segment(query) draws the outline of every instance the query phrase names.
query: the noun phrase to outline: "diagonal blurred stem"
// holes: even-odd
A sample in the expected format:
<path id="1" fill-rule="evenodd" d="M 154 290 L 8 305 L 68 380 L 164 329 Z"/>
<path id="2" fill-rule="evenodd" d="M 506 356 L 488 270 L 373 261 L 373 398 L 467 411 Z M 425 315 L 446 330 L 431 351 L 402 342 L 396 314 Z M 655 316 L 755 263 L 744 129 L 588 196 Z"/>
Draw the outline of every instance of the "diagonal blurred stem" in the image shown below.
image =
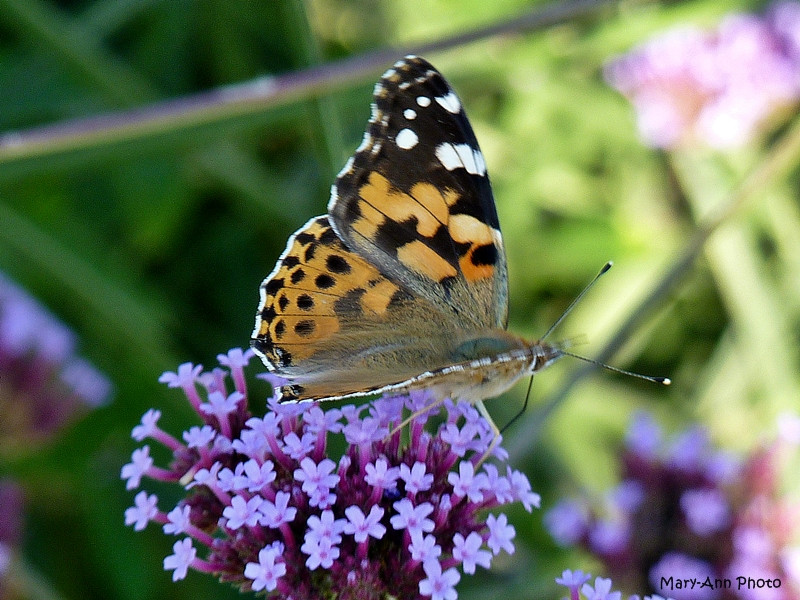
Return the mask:
<path id="1" fill-rule="evenodd" d="M 557 1 L 505 21 L 433 42 L 402 48 L 388 48 L 297 72 L 274 77 L 266 77 L 193 95 L 148 105 L 138 109 L 65 121 L 21 131 L 8 132 L 0 136 L 0 167 L 38 158 L 78 152 L 111 144 L 165 135 L 175 131 L 197 128 L 213 123 L 222 123 L 261 113 L 268 109 L 344 87 L 373 74 L 407 53 L 426 54 L 460 46 L 485 38 L 541 29 L 590 15 L 605 7 L 616 5 L 620 0 L 571 0 Z M 9 0 L 0 0 L 1 7 Z"/>
<path id="2" fill-rule="evenodd" d="M 740 211 L 745 204 L 757 197 L 760 190 L 784 174 L 800 161 L 800 119 L 797 119 L 765 156 L 750 172 L 724 203 L 699 226 L 685 247 L 655 286 L 623 323 L 612 338 L 595 358 L 601 362 L 607 362 L 631 335 L 646 317 L 654 311 L 675 288 L 687 274 L 702 251 L 709 237 L 723 224 Z M 560 406 L 574 386 L 597 368 L 592 365 L 585 365 L 574 371 L 561 387 L 545 401 L 542 408 L 525 417 L 517 427 L 526 431 L 526 436 L 516 436 L 504 445 L 515 462 L 522 460 L 533 448 L 532 440 L 537 440 L 549 416 Z"/>

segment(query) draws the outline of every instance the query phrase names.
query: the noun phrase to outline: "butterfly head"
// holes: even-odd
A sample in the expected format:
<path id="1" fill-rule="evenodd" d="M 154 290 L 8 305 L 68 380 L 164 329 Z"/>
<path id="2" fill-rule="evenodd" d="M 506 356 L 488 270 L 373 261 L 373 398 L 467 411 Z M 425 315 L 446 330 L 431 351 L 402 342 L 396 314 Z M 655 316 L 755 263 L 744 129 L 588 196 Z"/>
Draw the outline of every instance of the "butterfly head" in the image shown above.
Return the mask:
<path id="1" fill-rule="evenodd" d="M 531 363 L 529 374 L 532 374 L 549 366 L 562 357 L 566 355 L 564 349 L 558 346 L 539 341 L 535 343 L 531 346 L 531 352 L 533 356 Z"/>

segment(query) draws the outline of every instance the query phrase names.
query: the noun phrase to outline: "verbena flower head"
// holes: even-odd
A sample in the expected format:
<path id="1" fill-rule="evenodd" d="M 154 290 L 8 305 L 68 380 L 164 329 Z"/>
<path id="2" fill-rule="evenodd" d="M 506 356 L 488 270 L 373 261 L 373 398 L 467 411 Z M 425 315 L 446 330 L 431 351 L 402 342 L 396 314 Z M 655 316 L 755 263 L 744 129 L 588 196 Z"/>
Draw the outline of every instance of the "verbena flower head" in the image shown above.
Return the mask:
<path id="1" fill-rule="evenodd" d="M 0 404 L 3 408 L 3 415 L 0 421 L 0 454 L 29 450 L 89 408 L 99 405 L 107 401 L 111 392 L 111 385 L 108 379 L 94 367 L 75 353 L 76 338 L 73 332 L 50 313 L 35 299 L 0 273 Z"/>
<path id="2" fill-rule="evenodd" d="M 705 430 L 695 427 L 665 441 L 652 418 L 642 413 L 635 418 L 628 433 L 626 447 L 621 454 L 622 483 L 608 494 L 604 506 L 595 506 L 573 500 L 561 502 L 545 515 L 545 523 L 556 541 L 563 546 L 581 545 L 599 558 L 614 579 L 681 600 L 796 600 L 800 595 L 800 505 L 781 494 L 780 462 L 796 452 L 800 437 L 800 417 L 782 416 L 779 426 L 780 438 L 741 461 L 711 447 Z M 699 582 L 692 587 L 678 583 L 686 580 Z M 722 587 L 717 582 L 730 582 L 728 588 Z"/>
<path id="3" fill-rule="evenodd" d="M 670 148 L 685 144 L 701 143 L 716 148 L 731 148 L 747 142 L 767 120 L 782 108 L 795 104 L 800 98 L 800 3 L 792 0 L 773 3 L 764 16 L 733 14 L 725 18 L 715 30 L 706 30 L 687 26 L 663 33 L 626 54 L 611 61 L 606 67 L 606 80 L 631 101 L 636 111 L 639 130 L 644 141 L 653 147 Z"/>
<path id="4" fill-rule="evenodd" d="M 149 439 L 170 448 L 174 457 L 168 468 L 155 467 L 147 444 L 137 450 L 121 471 L 129 489 L 138 488 L 143 478 L 172 482 L 185 488 L 185 495 L 176 506 L 159 508 L 157 496 L 140 491 L 124 519 L 138 531 L 153 521 L 178 538 L 163 565 L 178 581 L 191 569 L 210 573 L 245 590 L 264 591 L 270 596 L 299 600 L 317 598 L 377 599 L 388 598 L 452 600 L 458 597 L 455 588 L 463 573 L 473 574 L 478 566 L 488 568 L 497 553 L 513 553 L 514 528 L 503 514 L 487 514 L 489 510 L 518 500 L 529 511 L 540 503 L 523 473 L 478 462 L 491 441 L 491 429 L 470 404 L 444 402 L 440 422 L 427 431 L 428 412 L 414 419 L 407 430 L 408 443 L 401 443 L 401 432 L 389 434 L 402 419 L 404 409 L 415 410 L 431 401 L 424 393 L 382 398 L 368 404 L 327 409 L 311 403 L 281 404 L 270 397 L 266 414 L 258 417 L 248 413 L 248 394 L 243 371 L 253 353 L 236 349 L 218 358 L 226 368 L 204 372 L 200 366 L 182 364 L 176 373 L 165 373 L 160 381 L 183 390 L 201 422 L 188 428 L 179 439 L 158 428 L 159 410 L 148 411 L 132 433 L 137 442 Z M 344 447 L 337 458 L 329 447 Z"/>

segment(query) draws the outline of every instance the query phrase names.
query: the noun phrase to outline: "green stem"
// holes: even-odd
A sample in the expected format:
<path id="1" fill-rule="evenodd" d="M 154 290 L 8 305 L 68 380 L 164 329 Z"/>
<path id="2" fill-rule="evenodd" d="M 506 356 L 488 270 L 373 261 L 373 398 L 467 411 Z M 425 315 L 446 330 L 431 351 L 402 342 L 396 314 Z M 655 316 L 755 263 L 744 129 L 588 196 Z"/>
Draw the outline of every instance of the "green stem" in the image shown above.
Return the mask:
<path id="1" fill-rule="evenodd" d="M 389 48 L 293 73 L 273 77 L 269 76 L 180 98 L 154 103 L 138 109 L 64 121 L 22 131 L 10 132 L 0 135 L 0 178 L 18 172 L 24 163 L 67 154 L 81 154 L 82 160 L 89 161 L 93 154 L 85 151 L 141 139 L 162 138 L 178 130 L 186 132 L 213 124 L 219 126 L 309 97 L 322 95 L 368 78 L 407 53 L 427 54 L 453 48 L 494 36 L 537 30 L 590 15 L 605 7 L 616 5 L 619 0 L 573 0 L 566 2 L 557 1 L 505 21 L 433 42 L 400 49 Z M 127 102 L 146 93 L 146 86 L 136 86 L 130 91 L 115 78 L 111 81 L 106 78 L 115 72 L 106 62 L 93 59 L 94 53 L 85 43 L 75 46 L 70 35 L 70 43 L 61 51 L 72 53 L 77 48 L 84 50 L 81 55 L 89 58 L 82 63 L 88 76 L 121 95 Z M 23 3 L 0 0 L 0 10 L 15 8 L 13 18 L 40 32 L 42 38 L 58 40 L 51 33 L 56 29 L 42 10 L 19 10 Z"/>

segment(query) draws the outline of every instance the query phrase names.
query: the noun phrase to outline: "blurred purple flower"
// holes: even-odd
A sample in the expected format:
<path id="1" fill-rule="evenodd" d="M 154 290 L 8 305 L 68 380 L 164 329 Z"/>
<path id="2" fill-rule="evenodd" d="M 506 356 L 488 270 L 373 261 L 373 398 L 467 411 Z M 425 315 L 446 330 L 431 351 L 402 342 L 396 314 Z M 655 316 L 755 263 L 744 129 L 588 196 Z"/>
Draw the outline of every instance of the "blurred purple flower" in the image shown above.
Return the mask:
<path id="1" fill-rule="evenodd" d="M 76 335 L 25 291 L 0 273 L 0 403 L 3 407 L 3 417 L 0 421 L 0 454 L 34 448 L 37 442 L 45 441 L 59 429 L 88 410 L 108 401 L 112 390 L 111 382 L 90 363 L 75 355 Z"/>
<path id="2" fill-rule="evenodd" d="M 782 108 L 795 104 L 800 98 L 800 4 L 788 0 L 773 3 L 763 16 L 732 14 L 723 19 L 716 29 L 709 31 L 687 26 L 666 32 L 608 63 L 605 70 L 606 81 L 630 100 L 636 111 L 639 131 L 645 143 L 654 147 L 667 148 L 700 142 L 721 149 L 739 146 L 747 142 L 768 119 Z"/>
<path id="3" fill-rule="evenodd" d="M 792 434 L 796 417 L 784 415 L 779 422 L 781 433 L 775 442 L 753 452 L 745 461 L 735 461 L 730 454 L 713 449 L 706 431 L 696 426 L 664 441 L 651 416 L 635 415 L 621 457 L 623 483 L 607 494 L 603 507 L 573 500 L 562 500 L 544 516 L 544 522 L 558 545 L 580 545 L 599 557 L 613 578 L 643 590 L 649 584 L 652 590 L 680 600 L 796 600 L 800 595 L 800 507 L 781 496 L 780 462 L 787 454 L 796 453 L 800 438 Z M 731 588 L 717 589 L 714 585 L 678 587 L 675 582 L 689 580 L 704 581 L 708 576 L 712 582 L 726 578 L 732 582 Z M 780 587 L 738 587 L 738 577 L 780 581 Z"/>

